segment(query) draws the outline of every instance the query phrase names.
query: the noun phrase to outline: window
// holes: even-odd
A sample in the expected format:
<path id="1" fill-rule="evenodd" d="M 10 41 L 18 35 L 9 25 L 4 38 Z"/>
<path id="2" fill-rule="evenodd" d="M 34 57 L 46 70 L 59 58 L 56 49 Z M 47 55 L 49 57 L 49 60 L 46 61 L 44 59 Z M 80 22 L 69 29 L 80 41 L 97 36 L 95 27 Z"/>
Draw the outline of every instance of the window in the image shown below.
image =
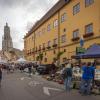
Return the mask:
<path id="1" fill-rule="evenodd" d="M 51 41 L 48 41 L 48 47 L 52 46 L 51 45 Z"/>
<path id="2" fill-rule="evenodd" d="M 90 25 L 86 25 L 85 29 L 86 33 L 86 34 L 93 33 L 93 24 L 88 24 Z"/>
<path id="3" fill-rule="evenodd" d="M 66 35 L 62 35 L 61 37 L 61 41 L 62 43 L 66 42 Z"/>
<path id="4" fill-rule="evenodd" d="M 39 50 L 41 50 L 41 45 L 39 45 Z"/>
<path id="5" fill-rule="evenodd" d="M 65 29 L 64 27 L 63 32 L 66 32 L 66 28 Z"/>
<path id="6" fill-rule="evenodd" d="M 44 62 L 47 62 L 47 58 L 46 59 L 45 57 Z"/>
<path id="7" fill-rule="evenodd" d="M 43 47 L 45 47 L 45 43 L 43 43 Z"/>
<path id="8" fill-rule="evenodd" d="M 36 37 L 39 37 L 40 36 L 40 32 L 36 32 Z"/>
<path id="9" fill-rule="evenodd" d="M 37 32 L 35 32 L 35 38 L 37 38 Z"/>
<path id="10" fill-rule="evenodd" d="M 61 18 L 61 22 L 64 22 L 66 19 L 66 13 L 65 13 L 63 14 L 62 14 Z"/>
<path id="11" fill-rule="evenodd" d="M 45 28 L 43 28 L 42 31 L 43 35 L 45 32 Z"/>
<path id="12" fill-rule="evenodd" d="M 73 32 L 73 38 L 75 38 L 79 37 L 79 29 L 78 29 L 74 31 Z"/>
<path id="13" fill-rule="evenodd" d="M 73 15 L 77 14 L 78 12 L 79 14 L 80 8 L 80 3 L 76 4 L 73 8 Z"/>
<path id="14" fill-rule="evenodd" d="M 57 18 L 54 22 L 54 28 L 58 26 L 58 21 Z"/>
<path id="15" fill-rule="evenodd" d="M 54 39 L 54 44 L 57 44 L 57 38 Z"/>
<path id="16" fill-rule="evenodd" d="M 94 3 L 94 0 L 85 0 L 85 5 L 86 7 Z"/>
<path id="17" fill-rule="evenodd" d="M 56 51 L 54 49 L 53 54 L 56 54 Z"/>
<path id="18" fill-rule="evenodd" d="M 42 36 L 40 35 L 42 34 L 40 30 L 38 33 L 38 36 Z"/>
<path id="19" fill-rule="evenodd" d="M 39 32 L 40 36 L 42 35 L 42 31 Z"/>
<path id="20" fill-rule="evenodd" d="M 32 36 L 32 41 L 34 41 L 34 36 Z"/>
<path id="21" fill-rule="evenodd" d="M 47 31 L 50 31 L 50 23 L 47 27 Z"/>
<path id="22" fill-rule="evenodd" d="M 66 52 L 66 49 L 64 49 L 64 52 Z"/>

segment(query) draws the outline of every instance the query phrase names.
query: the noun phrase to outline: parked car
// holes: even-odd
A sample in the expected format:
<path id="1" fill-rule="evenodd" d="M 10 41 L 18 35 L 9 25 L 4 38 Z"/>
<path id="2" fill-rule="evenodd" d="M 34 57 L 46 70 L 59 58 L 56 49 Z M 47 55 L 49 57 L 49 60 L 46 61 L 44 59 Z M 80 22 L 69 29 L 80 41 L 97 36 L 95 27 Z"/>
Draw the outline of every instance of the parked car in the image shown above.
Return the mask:
<path id="1" fill-rule="evenodd" d="M 40 74 L 49 74 L 51 70 L 51 64 L 48 64 L 44 65 L 39 65 L 37 68 L 37 72 Z"/>

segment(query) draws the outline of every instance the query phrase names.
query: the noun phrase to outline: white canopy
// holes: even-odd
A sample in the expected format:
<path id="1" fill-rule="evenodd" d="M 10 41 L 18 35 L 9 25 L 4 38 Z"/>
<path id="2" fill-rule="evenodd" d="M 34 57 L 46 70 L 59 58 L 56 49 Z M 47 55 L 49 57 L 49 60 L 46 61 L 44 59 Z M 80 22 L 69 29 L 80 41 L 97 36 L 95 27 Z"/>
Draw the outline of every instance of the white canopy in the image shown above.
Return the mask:
<path id="1" fill-rule="evenodd" d="M 7 61 L 5 60 L 0 59 L 0 64 L 7 63 Z"/>
<path id="2" fill-rule="evenodd" d="M 22 63 L 26 62 L 27 60 L 23 58 L 19 58 L 17 61 L 17 62 Z"/>

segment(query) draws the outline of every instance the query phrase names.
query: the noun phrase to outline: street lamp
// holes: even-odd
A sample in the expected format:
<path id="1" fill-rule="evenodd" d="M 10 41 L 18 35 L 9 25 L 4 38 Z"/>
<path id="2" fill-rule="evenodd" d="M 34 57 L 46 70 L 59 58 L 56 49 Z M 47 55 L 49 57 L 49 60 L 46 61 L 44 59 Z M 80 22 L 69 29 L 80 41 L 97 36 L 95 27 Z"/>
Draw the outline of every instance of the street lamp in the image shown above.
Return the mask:
<path id="1" fill-rule="evenodd" d="M 84 45 L 84 40 L 82 36 L 80 39 L 80 47 L 83 47 Z"/>

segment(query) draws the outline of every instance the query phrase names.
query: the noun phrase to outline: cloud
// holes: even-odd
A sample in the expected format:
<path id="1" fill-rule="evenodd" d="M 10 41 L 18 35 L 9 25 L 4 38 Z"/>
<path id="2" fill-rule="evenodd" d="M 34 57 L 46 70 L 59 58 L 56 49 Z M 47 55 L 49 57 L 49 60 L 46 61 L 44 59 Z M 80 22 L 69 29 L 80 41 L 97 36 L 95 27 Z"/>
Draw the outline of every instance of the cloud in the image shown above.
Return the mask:
<path id="1" fill-rule="evenodd" d="M 24 6 L 27 4 L 29 4 L 31 0 L 0 0 L 0 5 L 4 7 L 8 7 L 6 8 L 10 7 L 11 9 L 11 7 Z"/>
<path id="2" fill-rule="evenodd" d="M 2 45 L 2 35 L 5 33 L 3 32 L 5 23 L 8 22 L 9 26 L 10 26 L 12 39 L 14 43 L 13 43 L 15 48 L 16 47 L 20 49 L 23 49 L 23 38 L 24 36 L 34 23 L 38 20 L 53 6 L 58 0 L 0 0 L 0 49 Z"/>
<path id="3" fill-rule="evenodd" d="M 34 23 L 30 22 L 27 22 L 26 29 L 26 30 L 30 30 Z"/>

